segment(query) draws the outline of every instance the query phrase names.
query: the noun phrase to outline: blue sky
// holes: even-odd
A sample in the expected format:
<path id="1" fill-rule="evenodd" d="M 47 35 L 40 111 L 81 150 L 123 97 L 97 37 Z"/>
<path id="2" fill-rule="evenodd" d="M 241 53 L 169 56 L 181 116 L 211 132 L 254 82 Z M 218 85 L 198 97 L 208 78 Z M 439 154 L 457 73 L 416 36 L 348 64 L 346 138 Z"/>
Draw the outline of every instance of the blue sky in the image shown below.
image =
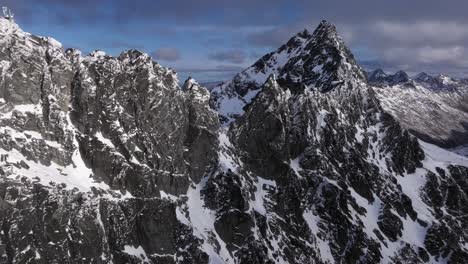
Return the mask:
<path id="1" fill-rule="evenodd" d="M 181 1 L 109 0 L 98 1 L 84 0 L 80 1 L 40 0 L 8 0 L 1 3 L 12 8 L 17 22 L 24 30 L 34 34 L 54 37 L 68 47 L 78 48 L 85 54 L 97 49 L 116 55 L 127 49 L 139 49 L 151 54 L 160 64 L 175 68 L 181 80 L 191 75 L 201 82 L 226 79 L 252 63 L 262 55 L 278 47 L 296 33 L 306 28 L 312 31 L 321 19 L 325 19 L 335 24 L 360 63 L 368 68 L 380 67 L 390 72 L 402 69 L 412 73 L 423 71 L 435 74 L 445 73 L 458 77 L 468 77 L 468 20 L 465 12 L 468 8 L 468 1 L 455 0 L 449 1 L 430 0 L 422 1 L 405 1 L 401 0 L 387 1 L 366 0 L 346 1 L 333 0 L 325 1 L 304 0 L 286 1 L 246 0 L 231 1 L 217 0 Z"/>

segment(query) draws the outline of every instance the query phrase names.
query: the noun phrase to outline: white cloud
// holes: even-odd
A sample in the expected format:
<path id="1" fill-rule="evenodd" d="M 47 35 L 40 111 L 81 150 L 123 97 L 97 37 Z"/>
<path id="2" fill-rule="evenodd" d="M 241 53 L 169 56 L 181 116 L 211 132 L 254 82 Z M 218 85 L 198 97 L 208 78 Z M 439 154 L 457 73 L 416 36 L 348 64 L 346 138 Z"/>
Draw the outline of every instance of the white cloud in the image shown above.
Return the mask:
<path id="1" fill-rule="evenodd" d="M 357 52 L 357 59 L 370 62 L 370 65 L 382 65 L 393 70 L 400 69 L 412 72 L 418 72 L 423 71 L 435 73 L 445 73 L 460 77 L 468 77 L 468 23 L 447 20 L 443 21 L 436 20 L 406 21 L 395 21 L 380 20 L 372 22 L 367 22 L 360 24 L 347 24 L 338 26 L 338 30 L 344 37 L 353 50 Z"/>
<path id="2" fill-rule="evenodd" d="M 407 22 L 379 21 L 373 25 L 373 33 L 379 35 L 386 40 L 389 40 L 395 42 L 414 44 L 420 43 L 441 44 L 451 44 L 468 40 L 468 24 L 464 24 L 452 21 L 429 21 Z"/>

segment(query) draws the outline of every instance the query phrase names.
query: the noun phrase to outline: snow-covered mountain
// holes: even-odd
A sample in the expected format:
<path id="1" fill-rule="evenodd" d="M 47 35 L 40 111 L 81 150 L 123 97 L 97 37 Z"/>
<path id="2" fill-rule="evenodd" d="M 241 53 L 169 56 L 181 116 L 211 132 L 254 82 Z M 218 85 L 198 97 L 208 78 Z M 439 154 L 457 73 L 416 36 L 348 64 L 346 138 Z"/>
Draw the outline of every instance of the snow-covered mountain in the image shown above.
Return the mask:
<path id="1" fill-rule="evenodd" d="M 272 75 L 276 76 L 278 82 L 292 91 L 299 91 L 306 87 L 315 87 L 324 93 L 338 86 L 350 86 L 349 81 L 360 77 L 363 78 L 364 74 L 354 62 L 353 56 L 338 36 L 335 30 L 330 30 L 332 26 L 326 23 L 321 23 L 312 35 L 306 29 L 296 35 L 278 49 L 262 57 L 250 67 L 235 76 L 232 80 L 214 88 L 212 92 L 212 105 L 220 114 L 222 122 L 230 122 L 244 112 L 243 107 L 252 101 L 268 78 Z"/>
<path id="2" fill-rule="evenodd" d="M 464 145 L 468 144 L 468 82 L 465 80 L 457 80 L 444 75 L 432 76 L 425 73 L 420 73 L 413 78 L 398 82 L 387 81 L 395 79 L 395 75 L 386 74 L 381 70 L 376 70 L 369 75 L 369 82 L 375 87 L 375 91 L 385 110 L 393 115 L 406 128 L 423 140 L 433 143 L 446 148 L 459 148 Z M 382 76 L 382 74 L 387 77 L 381 79 L 375 77 Z M 398 75 L 407 75 L 400 71 Z"/>
<path id="3" fill-rule="evenodd" d="M 401 71 L 396 72 L 396 73 L 391 75 L 387 74 L 382 70 L 378 69 L 369 74 L 368 78 L 368 82 L 371 84 L 380 85 L 380 86 L 385 85 L 396 85 L 406 83 L 410 80 L 408 76 L 405 72 Z"/>
<path id="4" fill-rule="evenodd" d="M 8 263 L 144 263 L 170 263 L 179 258 L 185 263 L 201 263 L 208 258 L 197 246 L 199 242 L 190 229 L 177 220 L 176 203 L 169 198 L 175 195 L 185 195 L 190 185 L 201 180 L 217 158 L 218 137 L 217 133 L 218 123 L 217 114 L 208 107 L 209 93 L 190 78 L 181 89 L 174 71 L 159 65 L 147 55 L 134 50 L 127 51 L 115 58 L 98 51 L 84 57 L 76 50 L 63 50 L 60 43 L 50 38 L 38 37 L 24 32 L 11 20 L 0 17 L 0 57 L 1 73 L 0 88 L 1 102 L 0 135 L 2 207 L 0 211 L 2 216 L 1 253 Z"/>
<path id="5" fill-rule="evenodd" d="M 468 159 L 419 140 L 410 134 L 386 111 L 333 25 L 323 21 L 313 33 L 301 32 L 280 48 L 264 57 L 230 81 L 213 89 L 212 95 L 191 78 L 180 88 L 175 72 L 156 63 L 146 54 L 133 50 L 124 52 L 115 58 L 98 51 L 84 57 L 76 50 L 64 51 L 58 41 L 25 33 L 10 19 L 0 18 L 0 59 L 1 71 L 0 94 L 0 173 L 1 255 L 5 263 L 361 263 L 466 263 L 468 259 L 468 195 Z"/>

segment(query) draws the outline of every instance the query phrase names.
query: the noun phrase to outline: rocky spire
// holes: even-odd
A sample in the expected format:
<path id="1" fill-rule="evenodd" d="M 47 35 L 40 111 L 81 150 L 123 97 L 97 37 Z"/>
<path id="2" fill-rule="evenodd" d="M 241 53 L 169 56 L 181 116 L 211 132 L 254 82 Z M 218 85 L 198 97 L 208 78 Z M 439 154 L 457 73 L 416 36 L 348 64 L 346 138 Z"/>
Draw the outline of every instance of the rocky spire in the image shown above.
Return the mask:
<path id="1" fill-rule="evenodd" d="M 363 72 L 357 64 L 352 54 L 345 44 L 343 40 L 339 35 L 334 25 L 326 21 L 322 21 L 318 26 L 309 39 L 300 48 L 300 52 L 294 53 L 278 75 L 281 83 L 281 79 L 289 83 L 300 83 L 312 89 L 317 89 L 323 92 L 330 91 L 337 87 L 345 86 L 348 87 L 350 82 L 358 82 L 366 80 Z"/>
<path id="2" fill-rule="evenodd" d="M 368 82 L 373 85 L 378 86 L 384 86 L 402 84 L 408 83 L 410 81 L 409 77 L 406 72 L 405 72 L 401 70 L 393 74 L 389 74 L 385 73 L 382 69 L 377 69 L 370 74 L 368 78 Z"/>
<path id="3" fill-rule="evenodd" d="M 373 81 L 377 80 L 381 78 L 387 77 L 387 75 L 383 70 L 379 68 L 380 69 L 377 69 L 370 73 L 369 77 L 369 81 Z"/>
<path id="4" fill-rule="evenodd" d="M 317 39 L 327 39 L 331 38 L 334 39 L 339 38 L 336 28 L 333 24 L 325 20 L 322 20 L 313 33 L 313 37 Z"/>
<path id="5" fill-rule="evenodd" d="M 408 77 L 407 73 L 401 70 L 399 70 L 393 75 L 393 79 L 392 77 L 394 83 L 398 83 L 407 82 L 409 81 L 409 77 Z"/>
<path id="6" fill-rule="evenodd" d="M 353 83 L 365 83 L 366 78 L 364 72 L 357 64 L 352 54 L 338 33 L 335 26 L 329 22 L 323 20 L 312 34 L 305 30 L 296 34 L 286 43 L 276 50 L 263 56 L 251 66 L 238 74 L 230 81 L 212 89 L 212 96 L 211 103 L 212 107 L 220 112 L 222 120 L 232 121 L 232 117 L 241 115 L 246 104 L 250 103 L 271 74 L 275 74 L 278 83 L 297 92 L 305 88 L 322 92 L 327 92 L 342 87 L 346 89 L 357 85 L 349 85 Z"/>
<path id="7" fill-rule="evenodd" d="M 432 79 L 434 78 L 425 72 L 422 72 L 420 73 L 419 74 L 415 76 L 415 80 L 418 81 L 426 82 L 431 80 Z"/>

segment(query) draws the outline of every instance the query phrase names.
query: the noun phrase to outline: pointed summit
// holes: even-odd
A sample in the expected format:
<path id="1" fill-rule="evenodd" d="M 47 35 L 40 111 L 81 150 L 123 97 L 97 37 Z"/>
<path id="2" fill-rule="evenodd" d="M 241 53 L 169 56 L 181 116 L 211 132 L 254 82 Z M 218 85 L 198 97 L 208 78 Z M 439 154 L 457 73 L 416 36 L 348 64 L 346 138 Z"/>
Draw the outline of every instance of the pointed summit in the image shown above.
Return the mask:
<path id="1" fill-rule="evenodd" d="M 182 91 L 183 91 L 190 96 L 189 97 L 192 101 L 192 103 L 198 102 L 207 105 L 210 97 L 210 93 L 206 88 L 202 86 L 193 78 L 189 76 L 184 83 L 182 87 Z"/>
<path id="2" fill-rule="evenodd" d="M 182 87 L 182 90 L 190 90 L 194 85 L 199 86 L 198 82 L 193 78 L 190 75 L 185 81 Z"/>
<path id="3" fill-rule="evenodd" d="M 335 26 L 331 23 L 323 19 L 314 31 L 311 38 L 314 42 L 324 45 L 337 48 L 338 49 L 347 49 L 350 56 L 351 54 L 344 43 L 343 39 L 339 35 Z"/>
<path id="4" fill-rule="evenodd" d="M 388 74 L 383 71 L 384 70 L 378 69 L 377 69 L 370 74 L 368 78 L 368 82 L 373 85 L 378 86 L 391 86 L 399 84 L 404 84 L 409 82 L 410 80 L 406 72 L 402 71 L 398 71 L 394 74 Z"/>
<path id="5" fill-rule="evenodd" d="M 408 77 L 407 73 L 401 70 L 400 70 L 393 75 L 392 80 L 393 83 L 400 83 L 407 82 L 409 81 L 409 77 Z"/>
<path id="6" fill-rule="evenodd" d="M 294 53 L 278 75 L 278 80 L 282 79 L 289 82 L 299 83 L 311 88 L 315 87 L 320 91 L 325 92 L 344 86 L 349 87 L 348 83 L 355 82 L 365 81 L 365 76 L 363 72 L 356 62 L 353 55 L 337 32 L 336 27 L 330 22 L 323 20 L 318 26 L 306 43 L 300 47 L 300 51 Z"/>
<path id="7" fill-rule="evenodd" d="M 331 23 L 323 19 L 317 27 L 313 34 L 316 37 L 324 36 L 337 35 L 337 31 L 335 26 Z"/>
<path id="8" fill-rule="evenodd" d="M 369 82 L 375 82 L 387 77 L 388 76 L 383 70 L 379 68 L 379 69 L 374 70 L 369 76 L 369 79 L 368 77 Z"/>
<path id="9" fill-rule="evenodd" d="M 433 78 L 432 76 L 424 72 L 422 72 L 415 76 L 415 78 L 416 81 L 425 82 L 431 81 Z"/>
<path id="10" fill-rule="evenodd" d="M 271 74 L 275 74 L 278 84 L 296 92 L 300 92 L 306 89 L 325 93 L 337 89 L 353 89 L 361 86 L 366 80 L 365 74 L 356 62 L 353 55 L 337 32 L 336 27 L 329 22 L 324 20 L 318 26 L 311 35 L 306 29 L 296 34 L 285 44 L 276 50 L 263 56 L 250 67 L 236 75 L 231 81 L 212 89 L 213 98 L 212 103 L 213 108 L 218 110 L 223 116 L 230 117 L 238 116 L 243 113 L 243 106 L 249 104 L 262 87 Z M 232 107 L 234 101 L 239 102 L 240 106 Z"/>

